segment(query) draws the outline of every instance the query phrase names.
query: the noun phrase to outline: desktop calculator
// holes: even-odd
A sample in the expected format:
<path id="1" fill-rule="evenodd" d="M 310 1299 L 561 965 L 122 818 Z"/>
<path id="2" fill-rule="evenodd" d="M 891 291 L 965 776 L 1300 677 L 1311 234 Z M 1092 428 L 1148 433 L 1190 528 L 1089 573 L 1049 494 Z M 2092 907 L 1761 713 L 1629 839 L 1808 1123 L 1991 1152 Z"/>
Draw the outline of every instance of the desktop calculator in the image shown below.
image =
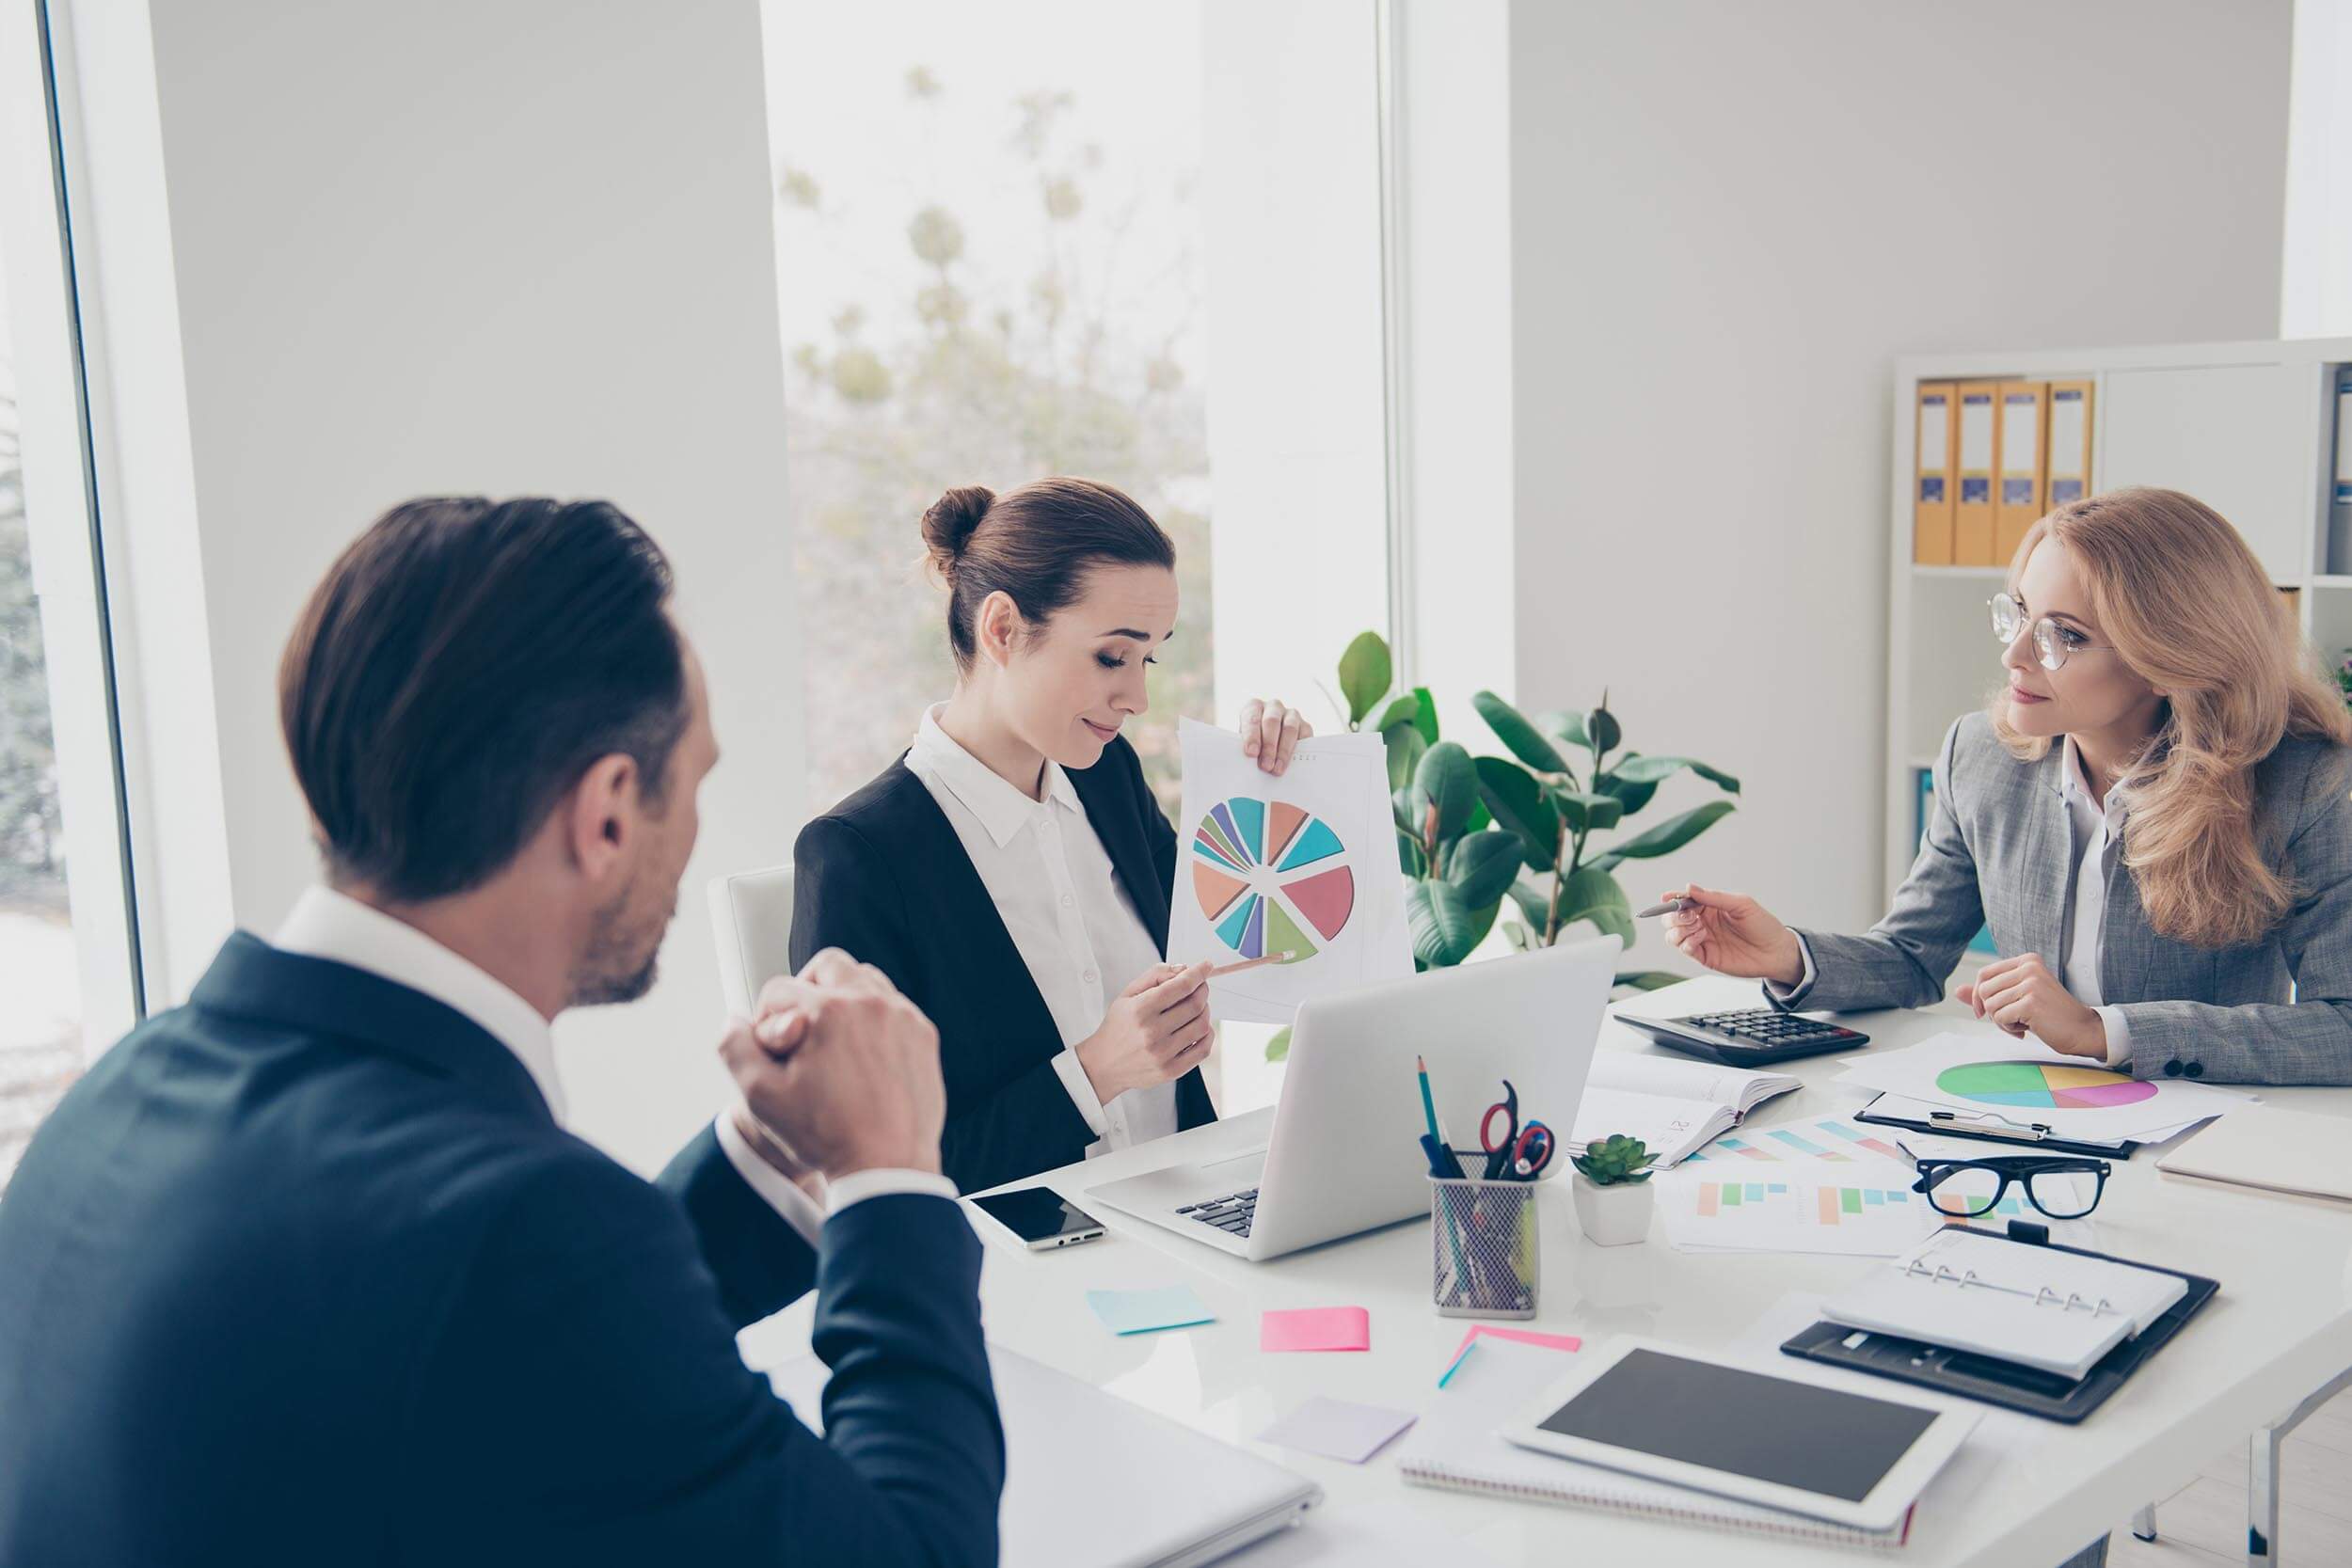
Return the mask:
<path id="1" fill-rule="evenodd" d="M 1767 1008 L 1692 1015 L 1681 1019 L 1658 1020 L 1619 1013 L 1619 1021 L 1645 1034 L 1660 1045 L 1731 1066 L 1749 1067 L 1798 1057 L 1846 1050 L 1868 1043 L 1867 1035 L 1823 1021 Z"/>

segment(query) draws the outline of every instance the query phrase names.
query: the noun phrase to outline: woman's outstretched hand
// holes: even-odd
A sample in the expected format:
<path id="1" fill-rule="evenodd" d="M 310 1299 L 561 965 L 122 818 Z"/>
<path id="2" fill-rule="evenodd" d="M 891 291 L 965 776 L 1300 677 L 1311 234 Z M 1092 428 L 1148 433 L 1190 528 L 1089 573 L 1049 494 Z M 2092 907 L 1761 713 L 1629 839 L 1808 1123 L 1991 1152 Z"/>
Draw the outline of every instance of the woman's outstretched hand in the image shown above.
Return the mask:
<path id="1" fill-rule="evenodd" d="M 1685 899 L 1687 907 L 1663 917 L 1670 945 L 1708 969 L 1733 976 L 1763 979 L 1787 988 L 1799 984 L 1804 976 L 1803 952 L 1795 933 L 1751 896 L 1689 885 L 1661 895 L 1661 899 Z"/>

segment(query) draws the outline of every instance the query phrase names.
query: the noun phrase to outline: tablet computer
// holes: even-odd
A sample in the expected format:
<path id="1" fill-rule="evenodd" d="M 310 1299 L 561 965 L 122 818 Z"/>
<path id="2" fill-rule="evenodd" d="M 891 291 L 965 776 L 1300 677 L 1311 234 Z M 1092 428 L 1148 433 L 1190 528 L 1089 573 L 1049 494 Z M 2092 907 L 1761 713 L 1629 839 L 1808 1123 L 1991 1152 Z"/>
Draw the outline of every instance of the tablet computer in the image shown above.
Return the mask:
<path id="1" fill-rule="evenodd" d="M 1501 1435 L 1521 1447 L 1868 1530 L 1890 1531 L 1973 1427 L 1978 1415 L 1876 1395 L 1862 1395 L 1751 1370 L 1657 1342 L 1628 1337 L 1612 1341 L 1549 1391 L 1521 1425 L 1506 1428 Z"/>

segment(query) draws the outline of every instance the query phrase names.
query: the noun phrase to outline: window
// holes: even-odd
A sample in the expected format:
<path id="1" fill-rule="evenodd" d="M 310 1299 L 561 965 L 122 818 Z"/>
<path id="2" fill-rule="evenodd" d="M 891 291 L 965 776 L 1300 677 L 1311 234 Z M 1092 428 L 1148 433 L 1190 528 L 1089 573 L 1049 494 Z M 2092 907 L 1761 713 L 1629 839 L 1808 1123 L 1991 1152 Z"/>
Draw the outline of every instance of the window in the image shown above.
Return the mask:
<path id="1" fill-rule="evenodd" d="M 117 705 L 105 644 L 102 572 L 94 540 L 78 355 L 60 203 L 48 146 L 9 145 L 9 135 L 44 121 L 11 114 L 0 131 L 0 1192 L 4 1192 L 36 1131 L 95 1053 L 136 1020 L 141 1008 L 124 836 Z M 48 64 L 6 58 L 8 79 L 51 81 Z M 9 49 L 32 44 L 29 30 L 0 32 Z"/>
<path id="2" fill-rule="evenodd" d="M 810 803 L 820 810 L 886 767 L 954 681 L 940 592 L 924 571 L 918 519 L 944 487 L 975 482 L 1000 491 L 1048 473 L 1093 477 L 1124 488 L 1173 535 L 1179 551 L 1180 632 L 1159 653 L 1146 717 L 1127 729 L 1171 820 L 1180 815 L 1176 718 L 1233 721 L 1250 696 L 1282 697 L 1331 731 L 1344 720 L 1325 699 L 1338 654 L 1353 634 L 1389 620 L 1376 75 L 1371 14 L 1352 8 L 1041 0 L 1013 9 L 928 0 L 861 9 L 768 0 L 764 13 L 787 404 L 788 521 L 795 539 Z M 1230 1029 L 1209 1070 L 1228 1112 L 1272 1096 L 1259 1051 L 1268 1031 Z"/>

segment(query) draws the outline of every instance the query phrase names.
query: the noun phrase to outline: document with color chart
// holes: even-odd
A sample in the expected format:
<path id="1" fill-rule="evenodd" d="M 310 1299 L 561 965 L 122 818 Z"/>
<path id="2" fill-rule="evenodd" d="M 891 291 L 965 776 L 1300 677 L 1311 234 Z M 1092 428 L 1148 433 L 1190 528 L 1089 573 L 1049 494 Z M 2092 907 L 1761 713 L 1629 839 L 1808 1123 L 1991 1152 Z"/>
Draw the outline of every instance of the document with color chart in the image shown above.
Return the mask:
<path id="1" fill-rule="evenodd" d="M 1228 963 L 1286 953 L 1287 959 L 1211 982 L 1213 1012 L 1220 1020 L 1288 1023 L 1303 1000 L 1414 973 L 1388 784 L 1385 743 L 1376 733 L 1313 737 L 1299 743 L 1288 770 L 1277 778 L 1244 754 L 1239 735 L 1187 720 L 1180 723 L 1184 798 L 1168 957 L 1170 961 Z"/>
<path id="2" fill-rule="evenodd" d="M 1733 1168 L 1719 1161 L 1685 1165 L 1653 1179 L 1659 1185 L 1658 1204 L 1671 1244 L 1680 1251 L 1756 1251 L 1894 1257 L 1914 1246 L 1939 1228 L 1944 1220 L 1912 1186 L 1914 1174 L 1907 1165 L 1873 1157 L 1865 1161 L 1789 1160 L 1753 1168 Z"/>

